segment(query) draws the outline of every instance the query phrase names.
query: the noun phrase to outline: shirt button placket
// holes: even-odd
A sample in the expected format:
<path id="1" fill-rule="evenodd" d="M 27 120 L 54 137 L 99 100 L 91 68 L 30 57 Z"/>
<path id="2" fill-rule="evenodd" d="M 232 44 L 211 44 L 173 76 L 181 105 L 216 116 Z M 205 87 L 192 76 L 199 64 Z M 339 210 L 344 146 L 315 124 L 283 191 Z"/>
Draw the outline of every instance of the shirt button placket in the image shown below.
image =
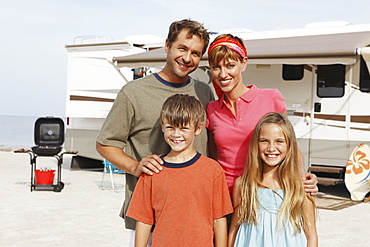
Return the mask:
<path id="1" fill-rule="evenodd" d="M 237 118 L 239 122 L 241 119 L 241 111 L 240 100 L 241 100 L 239 97 L 236 103 L 237 105 L 237 115 L 238 117 Z"/>

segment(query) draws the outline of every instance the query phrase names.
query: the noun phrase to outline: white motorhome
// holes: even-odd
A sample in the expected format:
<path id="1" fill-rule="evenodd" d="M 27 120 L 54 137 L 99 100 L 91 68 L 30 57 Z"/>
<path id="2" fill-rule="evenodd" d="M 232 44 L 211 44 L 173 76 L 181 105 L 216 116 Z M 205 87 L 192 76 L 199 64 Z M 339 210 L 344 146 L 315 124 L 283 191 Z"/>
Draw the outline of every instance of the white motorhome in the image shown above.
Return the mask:
<path id="1" fill-rule="evenodd" d="M 112 60 L 115 56 L 124 56 L 146 52 L 159 47 L 163 47 L 164 39 L 151 35 L 127 36 L 124 41 L 108 41 L 102 40 L 102 37 L 90 36 L 84 36 L 78 37 L 74 40 L 73 44 L 64 46 L 68 52 L 68 66 L 66 118 L 66 128 L 65 147 L 69 150 L 77 150 L 79 155 L 73 158 L 72 165 L 88 167 L 102 166 L 102 157 L 95 151 L 95 143 L 97 135 L 115 99 L 118 92 L 127 82 L 144 75 L 146 71 L 141 68 L 117 68 Z"/>
<path id="2" fill-rule="evenodd" d="M 317 172 L 338 172 L 338 177 L 330 176 L 330 179 L 320 179 L 322 183 L 334 184 L 343 180 L 343 172 L 352 151 L 359 143 L 370 143 L 370 78 L 369 74 L 370 60 L 370 24 L 358 25 L 353 25 L 343 22 L 311 24 L 302 29 L 259 32 L 227 30 L 223 32 L 231 32 L 243 39 L 247 47 L 249 59 L 247 69 L 243 75 L 244 84 L 255 84 L 261 88 L 277 88 L 283 95 L 287 103 L 288 115 L 294 125 L 300 148 L 305 156 L 306 167 Z M 165 54 L 163 48 L 152 51 L 128 56 L 112 52 L 113 64 L 105 60 L 106 65 L 116 72 L 124 68 L 155 67 L 159 68 L 165 64 Z M 195 76 L 205 81 L 210 82 L 207 71 L 207 59 L 205 55 Z M 108 111 L 108 106 L 109 102 L 101 113 L 97 128 Z M 95 140 L 96 135 L 88 132 L 83 138 L 91 138 Z M 68 138 L 68 131 L 73 132 L 75 127 L 70 125 L 67 130 Z M 101 89 L 110 82 L 106 77 Z M 74 149 L 81 149 L 74 139 Z M 95 148 L 95 143 L 91 141 L 91 146 Z M 67 108 L 71 108 L 71 99 Z M 96 111 L 99 107 L 95 107 L 91 110 Z M 71 139 L 80 138 L 75 136 Z M 83 119 L 88 121 L 92 119 Z"/>

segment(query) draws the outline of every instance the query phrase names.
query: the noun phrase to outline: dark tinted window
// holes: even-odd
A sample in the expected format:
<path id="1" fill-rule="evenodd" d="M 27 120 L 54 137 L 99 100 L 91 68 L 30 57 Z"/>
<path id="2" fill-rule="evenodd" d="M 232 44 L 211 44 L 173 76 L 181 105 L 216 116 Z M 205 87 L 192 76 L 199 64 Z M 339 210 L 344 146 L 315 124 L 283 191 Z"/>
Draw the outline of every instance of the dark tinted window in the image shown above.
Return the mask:
<path id="1" fill-rule="evenodd" d="M 345 79 L 345 66 L 340 64 L 336 64 L 334 65 L 318 65 L 317 74 L 317 96 L 322 98 L 327 97 L 341 97 L 344 95 Z"/>
<path id="2" fill-rule="evenodd" d="M 366 64 L 366 63 L 362 57 L 361 56 L 360 73 L 360 91 L 365 92 L 370 92 L 370 77 L 368 68 Z"/>
<path id="3" fill-rule="evenodd" d="M 286 80 L 300 80 L 303 78 L 304 72 L 304 65 L 289 65 L 283 64 L 283 79 Z"/>

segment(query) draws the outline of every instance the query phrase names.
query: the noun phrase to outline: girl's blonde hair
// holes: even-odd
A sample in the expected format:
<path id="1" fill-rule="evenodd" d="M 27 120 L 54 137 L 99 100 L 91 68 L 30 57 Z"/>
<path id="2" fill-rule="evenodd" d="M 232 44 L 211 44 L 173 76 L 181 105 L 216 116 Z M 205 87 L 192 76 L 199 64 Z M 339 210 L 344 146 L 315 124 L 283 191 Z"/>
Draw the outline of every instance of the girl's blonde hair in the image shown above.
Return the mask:
<path id="1" fill-rule="evenodd" d="M 259 156 L 258 145 L 261 128 L 265 125 L 270 124 L 275 124 L 283 132 L 287 145 L 287 153 L 285 158 L 278 168 L 278 174 L 284 190 L 284 197 L 283 202 L 279 211 L 279 226 L 286 226 L 286 223 L 290 223 L 293 227 L 296 233 L 301 231 L 306 220 L 303 213 L 303 206 L 305 202 L 307 193 L 305 193 L 301 175 L 302 171 L 298 156 L 298 147 L 294 130 L 292 125 L 286 116 L 282 114 L 273 112 L 265 115 L 257 124 L 251 139 L 248 157 L 248 163 L 241 178 L 240 199 L 238 212 L 239 218 L 238 224 L 244 222 L 247 224 L 253 224 L 257 225 L 258 221 L 258 216 L 259 203 L 257 189 L 261 184 L 263 173 L 263 163 Z"/>

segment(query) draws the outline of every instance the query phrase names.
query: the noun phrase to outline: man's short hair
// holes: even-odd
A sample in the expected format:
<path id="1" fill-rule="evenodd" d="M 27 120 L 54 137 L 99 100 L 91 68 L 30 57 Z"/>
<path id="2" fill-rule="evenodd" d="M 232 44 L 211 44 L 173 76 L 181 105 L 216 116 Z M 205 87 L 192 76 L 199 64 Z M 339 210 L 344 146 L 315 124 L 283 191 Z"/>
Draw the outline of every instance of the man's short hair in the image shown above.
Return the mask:
<path id="1" fill-rule="evenodd" d="M 175 42 L 179 34 L 183 29 L 187 29 L 188 31 L 187 38 L 191 38 L 194 34 L 200 38 L 204 41 L 204 47 L 202 51 L 202 55 L 204 54 L 208 46 L 209 42 L 209 33 L 207 29 L 200 23 L 196 21 L 189 19 L 184 19 L 179 21 L 175 21 L 170 25 L 167 40 L 168 38 L 169 46 L 170 46 Z"/>
<path id="2" fill-rule="evenodd" d="M 177 94 L 170 96 L 164 103 L 160 115 L 160 120 L 162 125 L 165 123 L 172 125 L 175 127 L 181 127 L 185 126 L 189 124 L 196 129 L 204 125 L 206 115 L 204 107 L 200 101 L 193 96 L 186 94 Z"/>

